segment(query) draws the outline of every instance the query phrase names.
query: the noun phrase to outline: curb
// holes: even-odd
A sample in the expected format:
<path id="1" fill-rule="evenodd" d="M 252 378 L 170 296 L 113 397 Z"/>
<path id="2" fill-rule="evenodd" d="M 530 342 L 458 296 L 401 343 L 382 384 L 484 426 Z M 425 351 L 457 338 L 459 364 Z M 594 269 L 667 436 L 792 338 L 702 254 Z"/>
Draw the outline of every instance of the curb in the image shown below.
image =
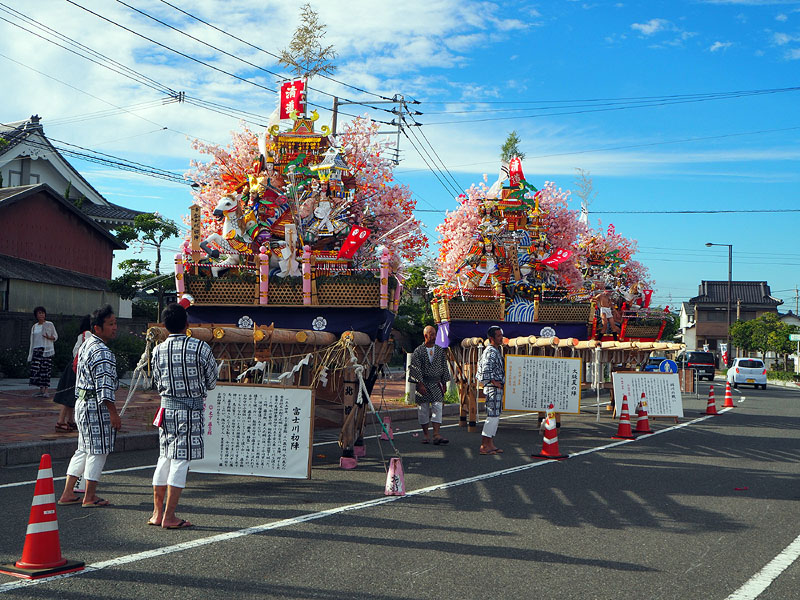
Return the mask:
<path id="1" fill-rule="evenodd" d="M 49 454 L 54 460 L 71 458 L 77 447 L 77 439 L 68 440 L 51 440 L 31 442 L 19 442 L 0 446 L 0 467 L 38 463 L 42 454 Z M 158 430 L 150 432 L 117 435 L 114 453 L 139 450 L 158 449 Z M 382 416 L 390 416 L 393 422 L 416 420 L 418 412 L 416 407 L 388 410 L 378 410 Z M 461 407 L 457 404 L 445 404 L 442 412 L 446 416 L 458 416 Z"/>
<path id="2" fill-rule="evenodd" d="M 49 454 L 53 460 L 71 458 L 77 447 L 77 442 L 74 438 L 69 440 L 52 440 L 32 442 L 21 442 L 0 446 L 0 467 L 33 463 L 38 463 L 42 454 Z M 158 432 L 154 431 L 150 433 L 135 433 L 119 435 L 115 443 L 115 452 L 119 452 L 150 449 L 158 448 Z"/>

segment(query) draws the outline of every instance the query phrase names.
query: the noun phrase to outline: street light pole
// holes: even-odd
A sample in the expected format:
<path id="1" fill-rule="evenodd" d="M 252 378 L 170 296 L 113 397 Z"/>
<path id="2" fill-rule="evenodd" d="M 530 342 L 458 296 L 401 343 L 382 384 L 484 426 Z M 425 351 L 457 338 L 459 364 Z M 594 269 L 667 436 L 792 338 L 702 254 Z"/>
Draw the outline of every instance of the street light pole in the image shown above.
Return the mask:
<path id="1" fill-rule="evenodd" d="M 727 349 L 729 360 L 732 355 L 732 348 L 730 344 L 731 312 L 731 303 L 732 271 L 732 244 L 709 243 L 704 244 L 708 247 L 715 246 L 724 246 L 728 248 L 728 271 L 727 294 L 727 319 L 726 342 Z M 727 367 L 730 361 L 728 361 L 725 366 Z"/>

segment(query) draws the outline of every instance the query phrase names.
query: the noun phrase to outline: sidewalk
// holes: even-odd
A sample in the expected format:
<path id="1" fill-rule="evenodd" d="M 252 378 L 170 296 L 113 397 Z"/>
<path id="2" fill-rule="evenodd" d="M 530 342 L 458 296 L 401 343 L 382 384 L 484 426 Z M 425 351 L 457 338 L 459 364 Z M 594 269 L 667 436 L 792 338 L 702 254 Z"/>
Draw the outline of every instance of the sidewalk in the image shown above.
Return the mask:
<path id="1" fill-rule="evenodd" d="M 59 380 L 53 377 L 48 398 L 32 397 L 39 389 L 28 385 L 27 379 L 0 379 L 0 467 L 38 462 L 42 454 L 47 453 L 54 459 L 71 457 L 77 445 L 77 432 L 64 433 L 55 431 L 60 405 L 54 403 L 52 397 Z M 152 420 L 160 405 L 160 398 L 155 392 L 139 388 L 131 400 L 122 419 L 123 426 L 118 434 L 115 448 L 116 452 L 157 448 L 158 436 Z M 401 377 L 386 381 L 386 386 L 383 390 L 383 403 L 381 407 L 381 391 L 380 380 L 373 390 L 372 401 L 378 411 L 390 410 L 393 422 L 417 418 L 417 407 L 408 405 L 401 401 L 405 394 L 405 382 Z M 123 379 L 116 395 L 117 408 L 121 409 L 128 395 L 129 379 Z M 445 415 L 458 414 L 458 405 L 446 405 Z M 315 431 L 324 428 L 315 424 Z M 327 427 L 326 433 L 335 430 Z"/>

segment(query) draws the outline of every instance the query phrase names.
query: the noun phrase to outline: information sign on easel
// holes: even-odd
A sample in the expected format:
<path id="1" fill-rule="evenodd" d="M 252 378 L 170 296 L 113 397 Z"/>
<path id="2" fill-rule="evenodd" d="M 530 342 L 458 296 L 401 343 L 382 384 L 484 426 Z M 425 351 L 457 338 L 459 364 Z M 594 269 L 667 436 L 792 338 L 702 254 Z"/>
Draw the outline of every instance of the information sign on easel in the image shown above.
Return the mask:
<path id="1" fill-rule="evenodd" d="M 204 459 L 191 461 L 190 469 L 196 472 L 306 479 L 311 477 L 311 452 L 313 437 L 313 418 L 314 406 L 312 390 L 308 388 L 287 388 L 262 385 L 246 385 L 219 384 L 215 389 L 210 391 L 204 406 Z"/>
<path id="2" fill-rule="evenodd" d="M 630 413 L 635 416 L 635 408 L 644 392 L 647 403 L 648 417 L 684 417 L 678 373 L 671 373 L 614 371 L 612 376 L 615 404 L 620 409 L 623 395 L 627 396 Z"/>
<path id="3" fill-rule="evenodd" d="M 534 411 L 546 411 L 549 405 L 553 403 L 555 412 L 566 414 L 579 414 L 580 408 L 581 358 L 563 358 L 521 355 L 507 355 L 505 364 L 506 372 L 506 382 L 504 392 L 503 409 L 509 411 L 529 412 Z"/>

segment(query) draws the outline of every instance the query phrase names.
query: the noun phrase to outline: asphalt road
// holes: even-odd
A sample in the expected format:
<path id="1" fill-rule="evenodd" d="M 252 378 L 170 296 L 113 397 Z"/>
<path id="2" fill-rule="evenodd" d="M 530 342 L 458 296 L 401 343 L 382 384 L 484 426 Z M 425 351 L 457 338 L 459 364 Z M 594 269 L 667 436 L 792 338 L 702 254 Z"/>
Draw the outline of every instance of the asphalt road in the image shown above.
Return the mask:
<path id="1" fill-rule="evenodd" d="M 541 439 L 531 416 L 503 419 L 496 442 L 506 450 L 502 456 L 478 456 L 479 434 L 454 426 L 444 429 L 451 443 L 444 447 L 420 444 L 420 438 L 403 432 L 394 438 L 403 456 L 407 497 L 383 497 L 384 469 L 375 439 L 368 440 L 368 455 L 355 471 L 340 471 L 336 443 L 315 445 L 312 480 L 301 481 L 190 474 L 179 512 L 197 525 L 190 530 L 168 531 L 144 525 L 152 507 L 150 481 L 156 451 L 111 455 L 99 492 L 116 506 L 90 510 L 74 506 L 58 507 L 62 553 L 66 558 L 84 560 L 89 568 L 78 574 L 29 583 L 0 575 L 0 594 L 12 598 L 366 598 L 392 600 L 403 598 L 698 599 L 756 598 L 771 600 L 800 598 L 800 541 L 800 448 L 800 390 L 736 390 L 736 408 L 705 419 L 705 399 L 684 398 L 685 417 L 679 426 L 664 418 L 652 423 L 657 433 L 628 443 L 610 439 L 617 427 L 604 412 L 598 424 L 593 415 L 565 416 L 559 435 L 560 450 L 572 457 L 561 462 L 532 460 L 529 453 L 541 450 Z M 0 505 L 4 510 L 0 539 L 0 563 L 16 560 L 21 556 L 37 465 L 0 469 Z M 64 474 L 64 462 L 53 465 L 56 475 Z M 716 385 L 718 408 L 724 396 Z M 786 550 L 784 561 L 771 562 Z"/>

